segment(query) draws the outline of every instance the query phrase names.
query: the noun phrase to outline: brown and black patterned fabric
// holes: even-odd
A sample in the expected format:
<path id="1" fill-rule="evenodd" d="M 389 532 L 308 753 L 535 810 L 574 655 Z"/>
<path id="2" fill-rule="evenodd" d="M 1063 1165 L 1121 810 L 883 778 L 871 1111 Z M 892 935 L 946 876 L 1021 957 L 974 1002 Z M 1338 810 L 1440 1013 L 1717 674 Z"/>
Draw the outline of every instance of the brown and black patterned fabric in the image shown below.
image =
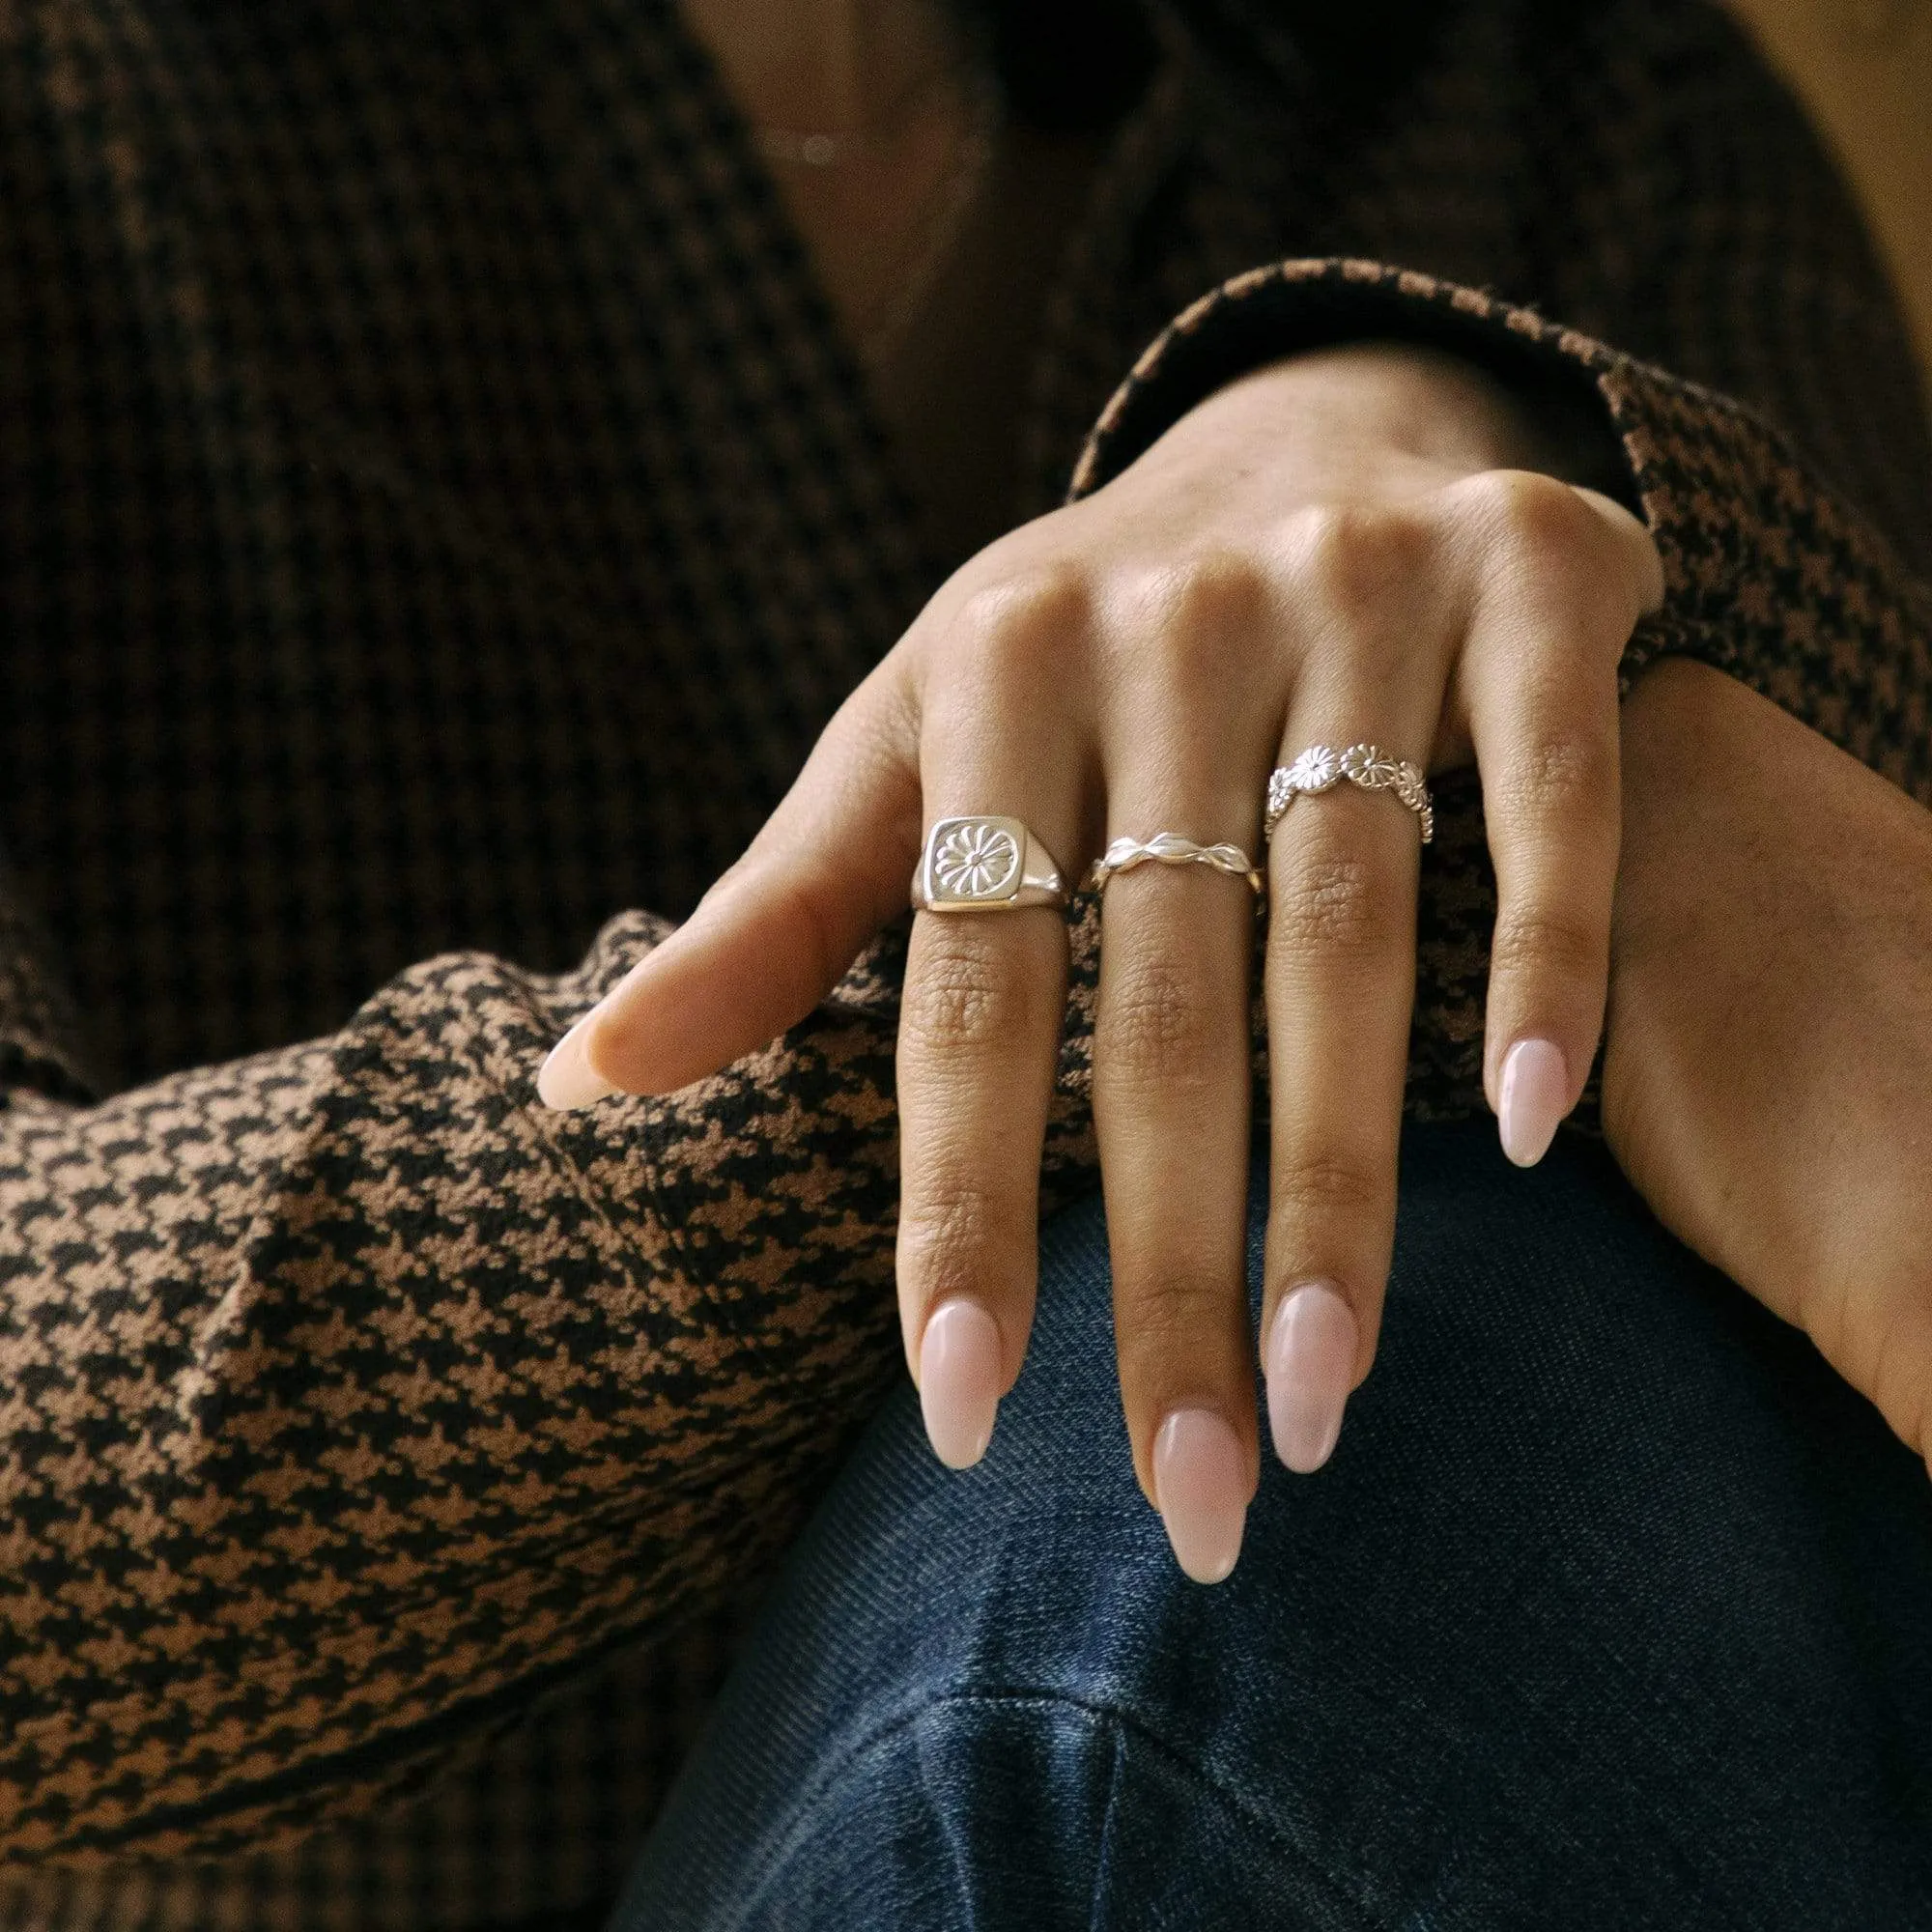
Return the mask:
<path id="1" fill-rule="evenodd" d="M 787 1038 L 684 1094 L 551 1116 L 533 1101 L 541 1053 L 729 860 L 781 792 L 825 718 L 943 579 L 859 368 L 715 71 L 662 0 L 0 0 L 0 1920 L 11 1927 L 557 1924 L 609 1892 L 727 1648 L 721 1635 L 899 1367 L 893 1299 L 895 933 Z M 1853 213 L 1789 103 L 1718 13 L 1688 0 L 1391 8 L 1418 38 L 1377 86 L 1350 47 L 1264 0 L 1147 0 L 1148 47 L 1037 344 L 1017 521 L 1113 475 L 1194 401 L 1254 363 L 1320 341 L 1391 335 L 1437 343 L 1604 412 L 1666 560 L 1670 596 L 1629 660 L 1689 651 L 1745 677 L 1921 797 L 1932 798 L 1932 449 L 1902 327 Z M 1426 882 L 1410 1106 L 1439 1116 L 1474 1107 L 1489 890 L 1473 787 L 1450 781 Z M 1045 1191 L 1050 1206 L 1094 1184 L 1085 1077 L 1095 925 L 1084 905 Z"/>

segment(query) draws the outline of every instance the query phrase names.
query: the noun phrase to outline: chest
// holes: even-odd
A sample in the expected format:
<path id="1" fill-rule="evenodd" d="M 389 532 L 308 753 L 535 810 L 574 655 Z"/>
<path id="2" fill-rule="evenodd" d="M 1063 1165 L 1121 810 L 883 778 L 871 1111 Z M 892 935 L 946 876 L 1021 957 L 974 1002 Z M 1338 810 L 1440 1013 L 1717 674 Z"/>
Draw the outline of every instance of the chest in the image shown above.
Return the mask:
<path id="1" fill-rule="evenodd" d="M 12 625 L 0 684 L 0 826 L 113 1071 L 128 1079 L 334 1029 L 384 978 L 437 951 L 479 946 L 543 968 L 571 961 L 602 920 L 628 903 L 684 909 L 758 826 L 837 703 L 899 632 L 931 585 L 905 502 L 745 157 L 690 109 L 706 99 L 672 42 L 614 26 L 605 10 L 530 9 L 451 67 L 426 22 L 357 41 L 339 23 L 278 8 L 219 14 L 222 43 L 156 41 L 164 67 L 103 106 L 121 166 L 47 189 L 20 285 L 49 304 L 0 358 L 0 472 L 37 479 L 0 530 Z M 275 76 L 272 112 L 251 81 Z"/>

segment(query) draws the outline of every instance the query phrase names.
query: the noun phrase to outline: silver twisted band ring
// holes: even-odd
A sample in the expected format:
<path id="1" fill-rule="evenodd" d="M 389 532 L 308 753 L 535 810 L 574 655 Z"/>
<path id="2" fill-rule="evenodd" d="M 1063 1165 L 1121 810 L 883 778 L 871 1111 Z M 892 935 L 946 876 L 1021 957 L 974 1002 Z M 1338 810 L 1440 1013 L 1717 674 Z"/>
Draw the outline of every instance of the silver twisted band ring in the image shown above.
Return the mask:
<path id="1" fill-rule="evenodd" d="M 1434 818 L 1433 801 L 1420 770 L 1409 760 L 1387 756 L 1372 744 L 1356 744 L 1340 751 L 1328 746 L 1314 746 L 1302 751 L 1293 763 L 1276 768 L 1268 779 L 1264 825 L 1265 837 L 1270 842 L 1280 822 L 1296 796 L 1323 792 L 1345 779 L 1370 790 L 1389 790 L 1420 818 L 1422 842 L 1427 845 L 1433 839 Z"/>
<path id="2" fill-rule="evenodd" d="M 1161 833 L 1145 841 L 1123 837 L 1114 839 L 1091 870 L 1090 885 L 1099 892 L 1115 874 L 1150 862 L 1167 865 L 1200 864 L 1245 881 L 1257 895 L 1264 892 L 1264 877 L 1244 849 L 1231 843 L 1205 845 L 1173 833 Z"/>
<path id="3" fill-rule="evenodd" d="M 1035 906 L 1065 907 L 1069 895 L 1051 856 L 1021 820 L 1002 816 L 960 816 L 939 819 L 930 829 L 909 896 L 915 909 L 938 913 L 1004 911 Z"/>

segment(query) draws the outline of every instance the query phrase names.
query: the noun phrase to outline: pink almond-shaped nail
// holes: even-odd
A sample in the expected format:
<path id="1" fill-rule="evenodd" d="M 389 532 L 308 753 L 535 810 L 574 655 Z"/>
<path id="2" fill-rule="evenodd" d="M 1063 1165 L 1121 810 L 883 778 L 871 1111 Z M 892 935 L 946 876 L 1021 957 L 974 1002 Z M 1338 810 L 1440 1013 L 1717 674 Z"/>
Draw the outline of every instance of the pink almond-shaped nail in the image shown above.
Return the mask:
<path id="1" fill-rule="evenodd" d="M 1507 1157 L 1519 1166 L 1532 1166 L 1542 1159 L 1569 1107 L 1569 1079 L 1563 1052 L 1549 1040 L 1531 1038 L 1518 1041 L 1507 1054 L 1500 1077 L 1497 1114 L 1500 1141 Z"/>
<path id="2" fill-rule="evenodd" d="M 1154 1442 L 1152 1470 L 1156 1500 L 1179 1566 L 1193 1581 L 1209 1584 L 1223 1580 L 1236 1565 L 1242 1540 L 1249 1494 L 1245 1459 L 1233 1427 L 1220 1414 L 1199 1408 L 1175 1411 L 1165 1419 Z"/>
<path id="3" fill-rule="evenodd" d="M 991 1438 L 1004 1384 L 1003 1353 L 998 1323 L 982 1306 L 963 1296 L 943 1301 L 929 1316 L 921 1341 L 919 1380 L 922 1409 L 928 1437 L 941 1462 L 957 1470 L 971 1466 L 983 1456 Z"/>
<path id="4" fill-rule="evenodd" d="M 1264 1363 L 1270 1431 L 1277 1456 L 1286 1466 L 1296 1473 L 1312 1473 L 1326 1463 L 1336 1443 L 1352 1382 L 1359 1333 L 1354 1313 L 1337 1286 L 1325 1281 L 1311 1281 L 1289 1290 L 1275 1310 Z"/>
<path id="5" fill-rule="evenodd" d="M 600 1006 L 582 1016 L 554 1046 L 539 1071 L 536 1084 L 539 1098 L 551 1109 L 569 1110 L 585 1106 L 620 1091 L 591 1067 L 584 1048 L 588 1026 L 602 1009 Z"/>

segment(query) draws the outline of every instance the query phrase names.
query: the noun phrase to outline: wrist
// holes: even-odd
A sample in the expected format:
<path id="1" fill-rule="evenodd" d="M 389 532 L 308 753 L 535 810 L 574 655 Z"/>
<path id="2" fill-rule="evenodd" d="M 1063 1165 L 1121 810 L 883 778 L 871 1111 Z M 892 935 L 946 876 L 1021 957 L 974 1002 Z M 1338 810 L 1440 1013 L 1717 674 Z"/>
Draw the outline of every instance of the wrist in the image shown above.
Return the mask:
<path id="1" fill-rule="evenodd" d="M 1208 433 L 1224 424 L 1262 428 L 1283 451 L 1320 452 L 1329 468 L 1340 453 L 1382 469 L 1392 458 L 1438 479 L 1504 469 L 1538 470 L 1625 500 L 1631 493 L 1623 452 L 1605 413 L 1588 397 L 1505 381 L 1470 360 L 1425 345 L 1367 340 L 1326 347 L 1264 366 L 1224 386 L 1182 419 Z"/>

